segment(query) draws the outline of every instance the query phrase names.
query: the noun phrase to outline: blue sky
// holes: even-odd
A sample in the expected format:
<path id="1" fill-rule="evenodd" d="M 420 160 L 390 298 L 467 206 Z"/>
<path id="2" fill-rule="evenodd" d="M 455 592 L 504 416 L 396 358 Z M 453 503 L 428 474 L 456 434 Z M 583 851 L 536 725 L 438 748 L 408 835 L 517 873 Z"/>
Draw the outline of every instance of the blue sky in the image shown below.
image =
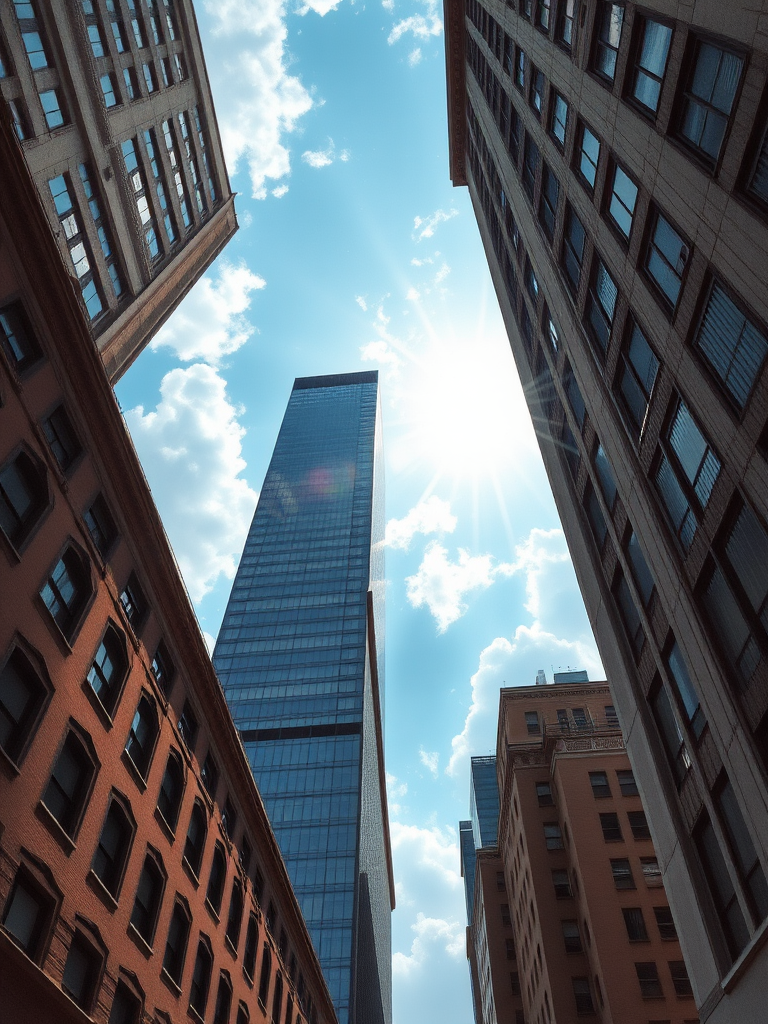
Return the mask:
<path id="1" fill-rule="evenodd" d="M 214 638 L 294 377 L 379 368 L 384 417 L 388 535 L 387 565 L 386 752 L 398 903 L 393 919 L 394 1024 L 470 1024 L 472 1017 L 465 953 L 463 898 L 456 825 L 468 812 L 468 758 L 495 749 L 499 685 L 532 684 L 537 668 L 585 667 L 598 679 L 601 670 L 512 360 L 466 189 L 452 189 L 448 176 L 442 20 L 434 0 L 318 0 L 290 7 L 279 0 L 211 0 L 196 5 L 241 227 L 236 237 L 116 389 L 204 631 Z"/>

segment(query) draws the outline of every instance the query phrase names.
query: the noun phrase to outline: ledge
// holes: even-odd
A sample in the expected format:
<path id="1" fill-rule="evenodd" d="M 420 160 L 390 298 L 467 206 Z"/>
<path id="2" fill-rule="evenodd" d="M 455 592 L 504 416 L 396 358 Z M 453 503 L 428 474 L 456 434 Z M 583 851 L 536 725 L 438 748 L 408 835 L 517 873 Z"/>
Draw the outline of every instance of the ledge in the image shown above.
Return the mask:
<path id="1" fill-rule="evenodd" d="M 759 927 L 753 936 L 750 942 L 722 980 L 720 986 L 723 992 L 728 993 L 734 988 L 764 945 L 768 939 L 768 918 L 766 918 Z"/>
<path id="2" fill-rule="evenodd" d="M 41 800 L 38 804 L 36 810 L 37 815 L 46 826 L 53 836 L 64 850 L 68 857 L 76 848 L 76 844 L 72 838 L 68 835 L 55 817 Z"/>

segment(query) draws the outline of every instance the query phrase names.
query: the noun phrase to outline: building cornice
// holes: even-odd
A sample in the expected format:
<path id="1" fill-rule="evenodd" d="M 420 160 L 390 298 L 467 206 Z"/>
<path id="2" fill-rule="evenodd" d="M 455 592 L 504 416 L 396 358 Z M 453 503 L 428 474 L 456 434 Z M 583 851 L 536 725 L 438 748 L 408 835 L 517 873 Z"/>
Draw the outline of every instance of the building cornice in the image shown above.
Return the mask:
<path id="1" fill-rule="evenodd" d="M 443 0 L 444 15 L 448 130 L 449 154 L 449 173 L 454 186 L 466 186 L 467 182 L 465 161 L 466 145 L 466 78 L 464 8 L 463 0 Z"/>

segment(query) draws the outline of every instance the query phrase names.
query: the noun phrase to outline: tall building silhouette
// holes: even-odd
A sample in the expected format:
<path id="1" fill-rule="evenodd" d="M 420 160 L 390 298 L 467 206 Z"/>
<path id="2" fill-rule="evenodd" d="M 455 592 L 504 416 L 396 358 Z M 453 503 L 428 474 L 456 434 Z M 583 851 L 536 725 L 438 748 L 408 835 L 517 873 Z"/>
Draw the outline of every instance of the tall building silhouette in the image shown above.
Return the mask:
<path id="1" fill-rule="evenodd" d="M 768 237 L 768 59 L 755 5 L 735 1 L 726 6 L 565 0 L 445 0 L 451 180 L 468 185 L 502 312 L 551 485 L 650 823 L 703 1022 L 760 1020 L 768 950 L 763 940 L 768 909 L 768 451 L 767 297 Z"/>
<path id="2" fill-rule="evenodd" d="M 340 1024 L 387 1024 L 391 1019 L 390 916 L 394 901 L 383 761 L 383 704 L 379 681 L 383 668 L 383 484 L 377 372 L 296 379 L 248 536 L 214 652 L 214 662 L 269 815 L 334 1000 Z"/>
<path id="3" fill-rule="evenodd" d="M 15 0 L 0 7 L 0 89 L 69 274 L 75 279 L 90 327 L 111 382 L 115 383 L 234 234 L 237 222 L 192 0 Z"/>

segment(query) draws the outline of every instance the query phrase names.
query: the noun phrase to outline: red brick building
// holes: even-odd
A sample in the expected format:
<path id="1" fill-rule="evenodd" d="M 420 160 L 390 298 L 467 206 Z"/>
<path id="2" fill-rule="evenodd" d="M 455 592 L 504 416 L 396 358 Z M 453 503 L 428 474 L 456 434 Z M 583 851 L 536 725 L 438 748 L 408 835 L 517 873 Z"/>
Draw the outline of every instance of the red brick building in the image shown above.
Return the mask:
<path id="1" fill-rule="evenodd" d="M 4 119 L 0 129 L 0 563 L 0 1021 L 16 1024 L 91 1020 L 103 1024 L 188 1021 L 334 1024 L 334 1010 L 264 809 L 159 518 L 85 319 L 76 282 L 68 277 L 16 139 Z"/>

